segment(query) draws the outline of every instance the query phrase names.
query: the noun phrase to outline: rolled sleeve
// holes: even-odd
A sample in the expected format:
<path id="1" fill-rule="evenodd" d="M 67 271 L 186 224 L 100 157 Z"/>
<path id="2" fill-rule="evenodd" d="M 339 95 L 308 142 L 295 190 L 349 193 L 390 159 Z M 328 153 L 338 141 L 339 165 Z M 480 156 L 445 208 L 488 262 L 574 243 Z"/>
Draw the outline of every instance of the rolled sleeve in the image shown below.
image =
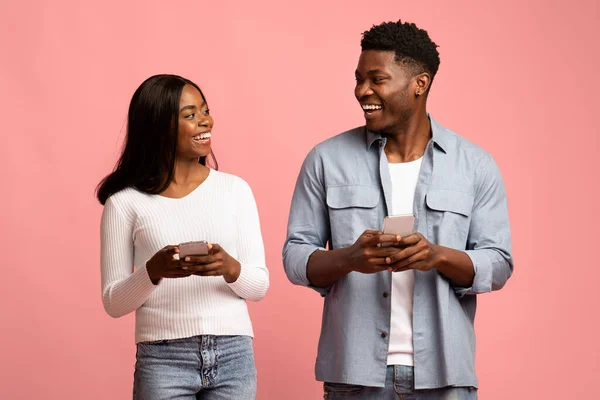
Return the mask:
<path id="1" fill-rule="evenodd" d="M 477 173 L 476 195 L 467 243 L 466 253 L 470 258 L 474 266 L 475 274 L 471 287 L 466 288 L 456 287 L 455 291 L 458 296 L 490 292 L 501 289 L 513 273 L 513 265 L 511 239 L 505 186 L 498 168 L 491 156 L 487 155 L 479 167 Z"/>
<path id="2" fill-rule="evenodd" d="M 325 250 L 330 235 L 323 177 L 322 161 L 315 147 L 307 156 L 302 166 L 293 195 L 288 222 L 286 241 L 283 248 L 283 264 L 288 279 L 294 284 L 312 288 L 324 296 L 329 292 L 330 287 L 320 288 L 313 286 L 307 278 L 307 267 L 310 256 L 316 251 Z"/>

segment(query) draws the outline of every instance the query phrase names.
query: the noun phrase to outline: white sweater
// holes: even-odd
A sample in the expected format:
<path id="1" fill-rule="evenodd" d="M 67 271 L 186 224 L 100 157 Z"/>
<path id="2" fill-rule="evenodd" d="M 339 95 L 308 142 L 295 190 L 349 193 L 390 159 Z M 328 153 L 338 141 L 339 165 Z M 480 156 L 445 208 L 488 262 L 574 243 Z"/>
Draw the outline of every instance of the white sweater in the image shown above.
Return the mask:
<path id="1" fill-rule="evenodd" d="M 254 336 L 245 300 L 260 300 L 266 293 L 269 283 L 256 203 L 249 185 L 239 177 L 212 170 L 207 179 L 187 196 L 179 199 L 168 198 L 158 195 L 149 195 L 132 188 L 125 189 L 111 196 L 104 206 L 101 223 L 101 256 L 102 298 L 105 309 L 110 316 L 117 317 L 136 311 L 136 342 L 183 338 L 205 334 Z M 218 244 L 241 264 L 241 274 L 235 282 L 228 284 L 223 277 L 208 277 L 164 278 L 155 286 L 150 279 L 144 265 L 154 254 L 165 246 L 203 239 Z"/>

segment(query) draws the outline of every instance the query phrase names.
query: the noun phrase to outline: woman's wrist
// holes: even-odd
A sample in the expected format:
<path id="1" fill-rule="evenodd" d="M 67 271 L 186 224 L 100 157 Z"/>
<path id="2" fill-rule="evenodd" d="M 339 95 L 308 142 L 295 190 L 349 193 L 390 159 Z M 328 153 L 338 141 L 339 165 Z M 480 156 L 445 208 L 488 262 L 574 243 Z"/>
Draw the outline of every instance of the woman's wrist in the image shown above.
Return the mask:
<path id="1" fill-rule="evenodd" d="M 225 275 L 224 276 L 225 281 L 228 283 L 232 283 L 236 281 L 238 279 L 241 272 L 241 265 L 237 260 L 233 260 L 233 265 L 230 272 Z"/>

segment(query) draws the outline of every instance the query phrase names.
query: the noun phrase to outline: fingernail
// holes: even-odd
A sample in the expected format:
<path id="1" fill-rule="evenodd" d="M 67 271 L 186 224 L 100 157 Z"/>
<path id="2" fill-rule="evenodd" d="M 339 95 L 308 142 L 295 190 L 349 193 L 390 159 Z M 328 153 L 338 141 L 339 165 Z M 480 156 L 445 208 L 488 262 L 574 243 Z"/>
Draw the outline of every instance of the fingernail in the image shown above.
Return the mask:
<path id="1" fill-rule="evenodd" d="M 190 257 L 186 257 L 185 260 L 187 262 L 191 261 L 190 260 Z"/>
<path id="2" fill-rule="evenodd" d="M 386 258 L 386 263 L 389 264 L 391 263 L 391 259 L 390 258 Z"/>
<path id="3" fill-rule="evenodd" d="M 188 270 L 188 267 L 184 266 L 181 268 L 184 270 Z"/>

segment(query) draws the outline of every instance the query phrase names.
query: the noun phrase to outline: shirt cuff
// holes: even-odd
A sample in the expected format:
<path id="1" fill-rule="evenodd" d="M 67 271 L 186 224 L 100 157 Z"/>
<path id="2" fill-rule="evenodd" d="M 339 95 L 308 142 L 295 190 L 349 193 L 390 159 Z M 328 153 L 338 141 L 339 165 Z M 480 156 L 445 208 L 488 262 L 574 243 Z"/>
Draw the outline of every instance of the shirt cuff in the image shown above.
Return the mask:
<path id="1" fill-rule="evenodd" d="M 316 247 L 315 247 L 306 252 L 304 263 L 304 280 L 303 284 L 307 287 L 312 289 L 319 293 L 323 298 L 330 292 L 332 285 L 325 287 L 317 287 L 311 284 L 308 278 L 307 273 L 308 260 L 313 253 L 317 251 L 329 251 L 322 247 Z"/>
<path id="2" fill-rule="evenodd" d="M 474 268 L 474 276 L 472 285 L 469 287 L 455 287 L 455 292 L 459 298 L 466 295 L 470 295 L 487 292 L 491 291 L 490 283 L 492 280 L 490 263 L 485 251 L 477 250 L 466 250 L 465 252 L 470 258 Z M 485 288 L 490 287 L 489 290 Z"/>

